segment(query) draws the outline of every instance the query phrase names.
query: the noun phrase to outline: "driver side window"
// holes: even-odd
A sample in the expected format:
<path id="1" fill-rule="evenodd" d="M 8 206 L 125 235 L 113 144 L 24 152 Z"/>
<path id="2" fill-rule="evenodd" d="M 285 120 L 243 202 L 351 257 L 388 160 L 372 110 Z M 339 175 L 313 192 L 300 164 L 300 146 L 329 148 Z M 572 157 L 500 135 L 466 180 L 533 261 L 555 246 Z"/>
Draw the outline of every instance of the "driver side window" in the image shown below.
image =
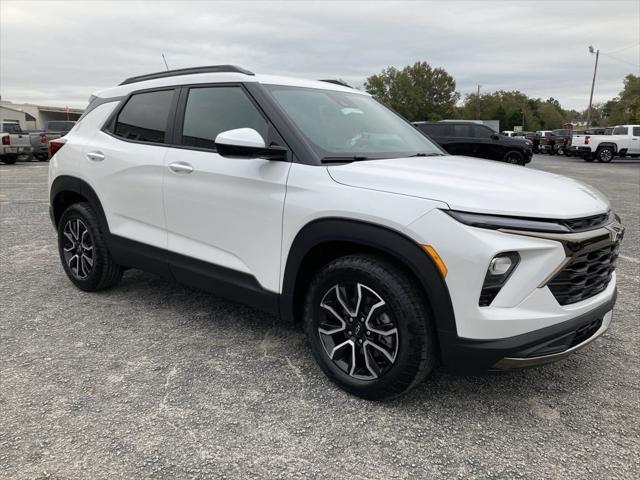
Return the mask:
<path id="1" fill-rule="evenodd" d="M 251 101 L 240 86 L 225 86 L 223 87 L 199 87 L 190 89 L 188 95 L 184 116 L 181 141 L 182 145 L 211 149 L 215 149 L 215 139 L 220 132 L 241 128 L 251 128 L 257 131 L 267 143 L 268 139 L 268 123 L 257 108 Z"/>

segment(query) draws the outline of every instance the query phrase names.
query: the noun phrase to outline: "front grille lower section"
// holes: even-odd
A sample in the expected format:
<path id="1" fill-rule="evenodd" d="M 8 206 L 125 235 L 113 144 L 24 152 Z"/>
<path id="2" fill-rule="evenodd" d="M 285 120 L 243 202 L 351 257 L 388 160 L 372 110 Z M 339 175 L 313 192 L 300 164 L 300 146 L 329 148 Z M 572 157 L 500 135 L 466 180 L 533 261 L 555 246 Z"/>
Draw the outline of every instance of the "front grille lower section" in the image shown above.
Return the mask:
<path id="1" fill-rule="evenodd" d="M 560 305 L 566 305 L 576 303 L 596 295 L 605 290 L 610 281 L 614 271 L 619 249 L 619 241 L 607 246 L 588 252 L 577 255 L 548 283 L 548 287 Z"/>

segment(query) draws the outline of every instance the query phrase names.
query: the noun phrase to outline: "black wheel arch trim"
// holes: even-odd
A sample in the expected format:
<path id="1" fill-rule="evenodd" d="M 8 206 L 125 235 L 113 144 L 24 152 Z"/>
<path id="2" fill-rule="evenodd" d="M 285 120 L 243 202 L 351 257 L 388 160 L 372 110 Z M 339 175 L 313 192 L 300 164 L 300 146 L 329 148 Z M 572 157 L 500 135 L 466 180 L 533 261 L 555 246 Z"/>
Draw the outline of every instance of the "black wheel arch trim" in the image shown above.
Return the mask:
<path id="1" fill-rule="evenodd" d="M 102 228 L 105 234 L 109 234 L 109 229 L 107 219 L 98 196 L 92 187 L 85 181 L 77 177 L 63 175 L 56 178 L 53 182 L 50 189 L 50 215 L 53 226 L 57 230 L 57 223 L 62 213 L 55 211 L 56 200 L 66 192 L 75 193 L 85 198 L 90 204 L 96 212 L 100 220 Z"/>
<path id="2" fill-rule="evenodd" d="M 610 148 L 615 152 L 613 153 L 617 152 L 617 144 L 609 142 L 602 142 L 604 143 L 600 143 L 597 148 L 599 150 L 603 148 Z"/>
<path id="3" fill-rule="evenodd" d="M 420 282 L 422 289 L 425 293 L 431 310 L 438 335 L 444 332 L 457 335 L 454 312 L 448 289 L 437 268 L 431 259 L 414 240 L 395 230 L 375 224 L 357 220 L 335 217 L 315 220 L 309 223 L 299 231 L 290 248 L 284 273 L 282 292 L 280 296 L 280 315 L 283 320 L 294 323 L 300 319 L 300 291 L 295 290 L 306 286 L 300 284 L 298 277 L 306 257 L 314 248 L 333 242 L 343 242 L 355 244 L 379 251 L 396 260 L 411 272 Z"/>

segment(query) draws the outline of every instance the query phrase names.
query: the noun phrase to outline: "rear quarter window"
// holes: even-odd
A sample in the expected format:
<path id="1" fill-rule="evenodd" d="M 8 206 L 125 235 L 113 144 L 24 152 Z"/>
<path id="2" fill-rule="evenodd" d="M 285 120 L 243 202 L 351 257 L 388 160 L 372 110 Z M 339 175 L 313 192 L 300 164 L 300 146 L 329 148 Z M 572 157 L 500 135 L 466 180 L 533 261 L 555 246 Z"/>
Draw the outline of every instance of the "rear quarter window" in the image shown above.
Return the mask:
<path id="1" fill-rule="evenodd" d="M 174 90 L 174 89 L 141 93 L 132 95 L 119 113 L 115 125 L 113 133 L 123 139 L 154 143 L 164 143 Z"/>

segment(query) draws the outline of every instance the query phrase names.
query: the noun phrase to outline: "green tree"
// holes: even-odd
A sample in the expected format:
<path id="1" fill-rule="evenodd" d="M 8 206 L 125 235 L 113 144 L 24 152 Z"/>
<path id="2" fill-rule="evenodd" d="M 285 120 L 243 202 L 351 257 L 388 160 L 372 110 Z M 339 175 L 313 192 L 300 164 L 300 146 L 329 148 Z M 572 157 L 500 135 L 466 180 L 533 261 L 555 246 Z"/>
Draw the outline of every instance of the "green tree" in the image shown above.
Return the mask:
<path id="1" fill-rule="evenodd" d="M 606 103 L 610 107 L 610 111 L 608 120 L 610 125 L 623 124 L 631 124 L 640 122 L 640 77 L 629 73 L 624 80 L 624 87 L 617 98 L 613 100 L 614 104 Z"/>
<path id="2" fill-rule="evenodd" d="M 537 114 L 541 124 L 541 129 L 548 130 L 561 128 L 565 121 L 560 109 L 552 102 L 546 101 L 539 106 Z"/>
<path id="3" fill-rule="evenodd" d="M 366 90 L 388 106 L 394 109 L 411 121 L 428 120 L 440 120 L 454 117 L 459 94 L 455 90 L 456 84 L 452 76 L 441 68 L 434 68 L 425 62 L 417 62 L 400 70 L 393 67 L 386 68 L 380 73 L 368 77 L 364 84 Z"/>
<path id="4" fill-rule="evenodd" d="M 537 103 L 521 92 L 517 91 L 498 91 L 493 93 L 481 94 L 479 100 L 477 94 L 467 94 L 457 113 L 457 118 L 462 119 L 476 119 L 478 107 L 481 120 L 499 120 L 501 130 L 512 130 L 516 125 L 523 126 L 525 130 L 536 130 L 540 128 L 540 122 L 536 114 L 538 107 Z"/>

